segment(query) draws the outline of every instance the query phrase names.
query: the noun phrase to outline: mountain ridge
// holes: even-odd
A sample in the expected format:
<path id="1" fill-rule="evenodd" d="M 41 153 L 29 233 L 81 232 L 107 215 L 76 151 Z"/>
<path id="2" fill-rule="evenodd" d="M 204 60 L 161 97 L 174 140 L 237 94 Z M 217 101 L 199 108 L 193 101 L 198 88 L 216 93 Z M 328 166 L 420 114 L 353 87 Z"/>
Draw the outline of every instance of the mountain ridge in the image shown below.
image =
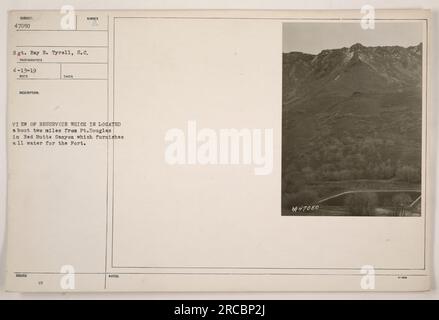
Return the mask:
<path id="1" fill-rule="evenodd" d="M 283 101 L 282 122 L 282 186 L 286 199 L 291 198 L 298 189 L 312 189 L 321 197 L 329 192 L 328 185 L 324 188 L 319 186 L 321 181 L 331 182 L 377 179 L 390 182 L 403 179 L 405 183 L 414 184 L 420 181 L 422 138 L 422 43 L 414 46 L 386 46 L 368 47 L 358 43 L 351 46 L 337 49 L 326 49 L 315 55 L 301 52 L 289 52 L 283 54 L 283 70 L 282 97 Z"/>
<path id="2" fill-rule="evenodd" d="M 332 81 L 342 81 L 341 77 L 352 68 L 357 67 L 364 67 L 359 73 L 367 73 L 363 76 L 371 75 L 377 81 L 375 87 L 387 88 L 389 85 L 401 88 L 414 83 L 419 83 L 422 71 L 422 66 L 419 62 L 422 58 L 422 43 L 415 46 L 404 47 L 398 46 L 384 46 L 368 47 L 364 46 L 360 43 L 356 43 L 350 47 L 345 47 L 337 49 L 326 49 L 315 55 L 301 52 L 294 51 L 283 54 L 284 68 L 288 68 L 286 77 L 285 69 L 283 78 L 284 98 L 288 100 L 294 97 L 300 97 L 314 90 L 330 85 Z M 294 87 L 293 91 L 287 90 Z M 347 81 L 352 82 L 348 77 Z M 366 72 L 369 68 L 371 72 Z"/>

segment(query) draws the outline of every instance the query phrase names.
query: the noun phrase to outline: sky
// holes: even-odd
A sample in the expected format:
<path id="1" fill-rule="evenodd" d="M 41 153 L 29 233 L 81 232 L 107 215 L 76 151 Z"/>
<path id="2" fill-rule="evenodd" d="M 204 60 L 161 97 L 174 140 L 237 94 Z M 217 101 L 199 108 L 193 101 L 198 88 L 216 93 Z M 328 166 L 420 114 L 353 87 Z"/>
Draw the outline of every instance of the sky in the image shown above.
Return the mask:
<path id="1" fill-rule="evenodd" d="M 375 24 L 375 29 L 362 29 L 360 23 L 346 22 L 342 23 L 338 22 L 309 22 L 291 23 L 287 22 L 283 24 L 283 52 L 297 51 L 306 53 L 317 54 L 326 49 L 333 49 L 345 47 L 349 47 L 356 43 L 360 43 L 366 46 L 390 46 L 397 45 L 405 47 L 416 45 L 422 42 L 423 22 L 419 21 L 401 22 L 381 22 L 377 21 Z"/>

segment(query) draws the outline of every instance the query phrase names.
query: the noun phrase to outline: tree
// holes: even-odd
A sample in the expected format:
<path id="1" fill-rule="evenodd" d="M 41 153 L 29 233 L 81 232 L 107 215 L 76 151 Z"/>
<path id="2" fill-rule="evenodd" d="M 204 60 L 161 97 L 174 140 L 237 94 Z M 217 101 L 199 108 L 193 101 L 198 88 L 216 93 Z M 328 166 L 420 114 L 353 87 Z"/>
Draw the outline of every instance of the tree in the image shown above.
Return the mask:
<path id="1" fill-rule="evenodd" d="M 298 192 L 295 196 L 293 200 L 294 201 L 294 205 L 315 205 L 318 200 L 318 196 L 317 192 L 310 190 L 303 190 Z"/>
<path id="2" fill-rule="evenodd" d="M 308 166 L 302 169 L 302 173 L 306 181 L 311 181 L 315 180 L 315 174 L 312 168 Z"/>
<path id="3" fill-rule="evenodd" d="M 376 193 L 368 192 L 357 192 L 347 196 L 345 201 L 345 205 L 348 209 L 352 215 L 369 216 L 375 214 L 375 210 L 378 202 L 378 199 Z"/>
<path id="4" fill-rule="evenodd" d="M 282 207 L 289 210 L 294 206 L 311 205 L 309 206 L 317 204 L 318 200 L 318 196 L 317 192 L 310 190 L 303 190 L 296 193 L 284 193 L 282 197 Z"/>
<path id="5" fill-rule="evenodd" d="M 395 215 L 403 215 L 406 207 L 410 204 L 412 203 L 412 199 L 410 195 L 406 193 L 398 193 L 392 197 L 392 204 L 394 205 L 395 209 Z"/>
<path id="6" fill-rule="evenodd" d="M 411 166 L 407 165 L 404 165 L 404 166 L 397 168 L 395 175 L 398 180 L 403 181 L 410 183 L 419 183 L 421 180 L 421 176 L 419 168 L 415 168 Z"/>

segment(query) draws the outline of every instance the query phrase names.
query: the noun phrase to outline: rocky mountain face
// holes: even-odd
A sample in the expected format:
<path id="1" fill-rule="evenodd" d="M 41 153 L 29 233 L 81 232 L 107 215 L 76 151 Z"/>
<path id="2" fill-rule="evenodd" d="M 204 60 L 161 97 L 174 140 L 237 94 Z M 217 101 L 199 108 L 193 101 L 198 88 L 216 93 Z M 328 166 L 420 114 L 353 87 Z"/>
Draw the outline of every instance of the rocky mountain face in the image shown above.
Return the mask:
<path id="1" fill-rule="evenodd" d="M 283 154 L 282 158 L 283 174 L 283 191 L 288 193 L 295 192 L 295 187 L 299 182 L 310 186 L 317 181 L 336 181 L 358 179 L 402 179 L 401 170 L 409 168 L 412 175 L 408 182 L 414 182 L 420 173 L 421 159 L 422 99 L 422 44 L 405 48 L 397 46 L 367 47 L 360 44 L 356 44 L 350 47 L 323 51 L 316 55 L 297 52 L 283 53 Z"/>
<path id="2" fill-rule="evenodd" d="M 285 53 L 283 57 L 283 79 L 284 105 L 311 94 L 319 94 L 324 93 L 346 95 L 355 92 L 387 91 L 410 86 L 420 86 L 422 67 L 422 44 L 406 48 L 396 46 L 380 47 L 366 47 L 358 43 L 348 48 L 325 50 L 316 55 L 295 52 Z"/>

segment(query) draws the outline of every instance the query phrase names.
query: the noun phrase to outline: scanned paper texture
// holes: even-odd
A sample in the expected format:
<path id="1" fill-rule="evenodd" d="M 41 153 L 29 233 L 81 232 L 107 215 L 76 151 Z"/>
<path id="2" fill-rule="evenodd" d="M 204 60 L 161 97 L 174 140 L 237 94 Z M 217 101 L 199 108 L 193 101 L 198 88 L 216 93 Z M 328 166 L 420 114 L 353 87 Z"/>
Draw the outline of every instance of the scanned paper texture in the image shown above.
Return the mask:
<path id="1" fill-rule="evenodd" d="M 430 196 L 428 187 L 429 153 L 429 12 L 420 10 L 378 11 L 370 25 L 359 11 L 11 11 L 8 24 L 8 289 L 12 291 L 419 291 L 430 288 Z"/>

